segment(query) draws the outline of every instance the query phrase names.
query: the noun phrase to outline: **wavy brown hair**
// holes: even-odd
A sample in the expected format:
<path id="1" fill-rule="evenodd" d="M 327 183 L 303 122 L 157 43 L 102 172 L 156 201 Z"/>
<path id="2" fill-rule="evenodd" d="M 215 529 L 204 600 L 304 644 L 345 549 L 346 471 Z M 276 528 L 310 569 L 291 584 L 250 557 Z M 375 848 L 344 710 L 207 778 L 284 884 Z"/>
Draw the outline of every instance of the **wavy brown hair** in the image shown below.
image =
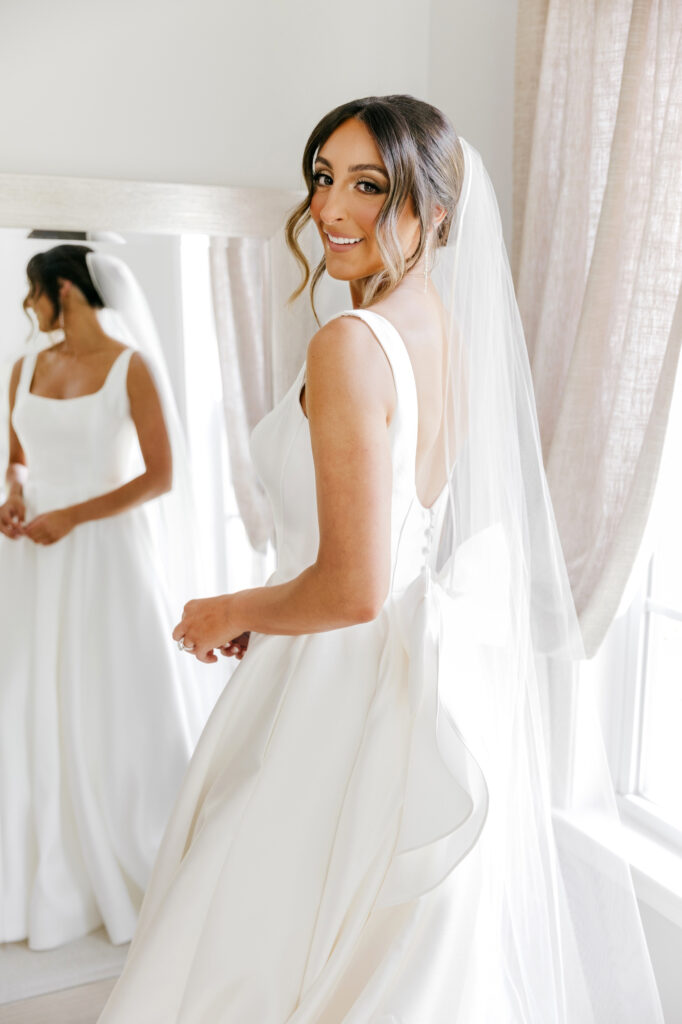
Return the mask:
<path id="1" fill-rule="evenodd" d="M 376 223 L 376 239 L 384 264 L 382 270 L 364 280 L 361 306 L 366 307 L 378 298 L 388 295 L 423 254 L 436 206 L 443 207 L 447 213 L 437 229 L 437 246 L 445 245 L 461 190 L 464 168 L 464 159 L 460 141 L 447 117 L 435 107 L 411 96 L 401 94 L 358 99 L 338 106 L 325 116 L 314 128 L 305 146 L 302 167 L 308 194 L 290 216 L 286 225 L 286 241 L 303 272 L 302 282 L 290 297 L 290 302 L 298 297 L 310 282 L 311 303 L 315 312 L 314 290 L 327 266 L 324 256 L 312 273 L 299 241 L 302 230 L 311 219 L 310 204 L 315 190 L 314 161 L 319 150 L 339 126 L 354 117 L 365 125 L 374 139 L 388 173 L 389 189 Z M 406 258 L 401 248 L 396 229 L 398 217 L 410 195 L 420 224 L 420 240 L 415 252 Z"/>

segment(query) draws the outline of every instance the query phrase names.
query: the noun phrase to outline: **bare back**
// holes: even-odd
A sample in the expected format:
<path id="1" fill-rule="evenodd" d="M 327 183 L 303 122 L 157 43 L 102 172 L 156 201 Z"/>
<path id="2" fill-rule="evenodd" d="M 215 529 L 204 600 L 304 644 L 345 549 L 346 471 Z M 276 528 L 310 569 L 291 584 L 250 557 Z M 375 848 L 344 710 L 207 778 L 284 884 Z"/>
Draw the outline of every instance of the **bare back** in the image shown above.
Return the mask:
<path id="1" fill-rule="evenodd" d="M 447 350 L 443 307 L 434 288 L 430 286 L 426 293 L 420 293 L 413 287 L 404 290 L 399 287 L 386 298 L 374 304 L 370 309 L 385 318 L 396 328 L 404 343 L 410 359 L 416 384 L 418 408 L 418 430 L 416 464 L 416 489 L 420 502 L 426 507 L 431 506 L 445 486 L 447 475 L 446 467 L 448 450 L 451 464 L 456 451 L 451 430 L 448 434 L 449 447 L 446 447 L 446 434 L 444 418 Z"/>

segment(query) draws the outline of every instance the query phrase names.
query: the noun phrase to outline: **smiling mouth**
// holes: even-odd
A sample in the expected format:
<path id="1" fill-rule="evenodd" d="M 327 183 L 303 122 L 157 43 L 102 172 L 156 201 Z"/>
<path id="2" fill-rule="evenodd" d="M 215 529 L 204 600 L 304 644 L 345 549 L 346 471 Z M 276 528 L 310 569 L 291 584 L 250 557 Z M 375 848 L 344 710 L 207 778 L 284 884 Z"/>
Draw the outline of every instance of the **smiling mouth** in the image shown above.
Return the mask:
<path id="1" fill-rule="evenodd" d="M 327 240 L 329 247 L 334 251 L 340 251 L 347 250 L 354 247 L 363 240 L 359 238 L 349 238 L 342 236 L 336 236 L 324 230 L 324 234 Z"/>

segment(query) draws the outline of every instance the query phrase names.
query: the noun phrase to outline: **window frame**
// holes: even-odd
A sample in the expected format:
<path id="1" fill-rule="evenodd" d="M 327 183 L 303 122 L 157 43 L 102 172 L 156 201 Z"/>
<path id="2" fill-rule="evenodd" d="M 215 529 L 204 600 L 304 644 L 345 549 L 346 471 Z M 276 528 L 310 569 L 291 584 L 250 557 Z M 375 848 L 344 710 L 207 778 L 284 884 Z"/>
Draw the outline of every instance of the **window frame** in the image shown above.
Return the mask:
<path id="1" fill-rule="evenodd" d="M 626 657 L 621 681 L 622 719 L 620 730 L 613 736 L 611 766 L 618 807 L 624 818 L 658 837 L 676 849 L 682 858 L 682 828 L 671 819 L 664 808 L 647 798 L 640 788 L 644 740 L 647 675 L 652 613 L 682 621 L 682 612 L 651 597 L 653 573 L 656 556 L 654 552 L 649 559 L 640 585 L 624 617 L 623 639 Z"/>

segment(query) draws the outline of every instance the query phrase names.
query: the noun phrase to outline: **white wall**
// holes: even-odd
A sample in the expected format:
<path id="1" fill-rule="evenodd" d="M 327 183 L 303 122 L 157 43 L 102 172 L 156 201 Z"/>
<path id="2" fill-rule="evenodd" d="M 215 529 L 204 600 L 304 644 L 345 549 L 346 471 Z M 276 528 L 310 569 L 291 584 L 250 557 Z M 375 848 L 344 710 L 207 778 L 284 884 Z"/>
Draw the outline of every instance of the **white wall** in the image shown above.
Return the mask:
<path id="1" fill-rule="evenodd" d="M 421 0 L 347 0 L 335 6 L 306 0 L 73 0 L 51 4 L 40 0 L 6 0 L 0 7 L 0 170 L 212 184 L 293 187 L 300 186 L 300 160 L 306 137 L 318 119 L 332 107 L 357 96 L 401 90 L 424 96 L 427 83 L 428 3 Z"/>
<path id="2" fill-rule="evenodd" d="M 490 0 L 476 5 L 468 0 L 349 0 L 332 7 L 309 0 L 96 0 L 69 0 L 68 4 L 29 0 L 7 0 L 0 6 L 0 88 L 5 100 L 0 108 L 0 171 L 218 184 L 297 187 L 302 146 L 315 121 L 335 104 L 366 93 L 410 92 L 439 104 L 453 119 L 456 129 L 481 150 L 497 191 L 506 228 L 510 224 L 514 32 L 517 0 Z"/>
<path id="3" fill-rule="evenodd" d="M 477 3 L 466 0 L 431 0 L 428 100 L 448 113 L 458 133 L 480 151 L 496 191 L 508 248 L 511 237 L 514 53 L 517 0 L 487 0 Z"/>

